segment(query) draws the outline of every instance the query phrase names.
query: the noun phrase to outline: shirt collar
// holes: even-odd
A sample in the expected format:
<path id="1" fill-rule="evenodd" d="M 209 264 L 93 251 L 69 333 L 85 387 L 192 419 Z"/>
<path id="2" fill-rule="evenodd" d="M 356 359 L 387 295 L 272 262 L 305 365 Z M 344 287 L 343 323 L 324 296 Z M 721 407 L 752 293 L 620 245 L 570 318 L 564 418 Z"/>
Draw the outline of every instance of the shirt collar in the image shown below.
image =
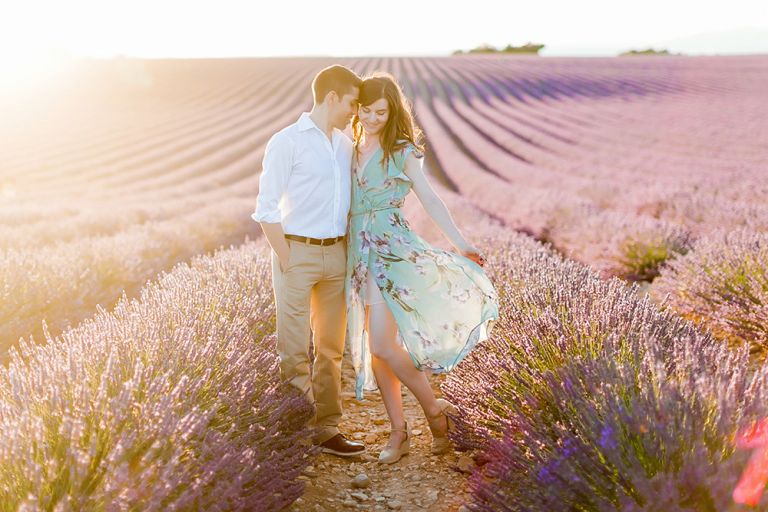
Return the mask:
<path id="1" fill-rule="evenodd" d="M 318 128 L 314 122 L 311 118 L 309 112 L 303 112 L 300 116 L 297 122 L 298 127 L 300 131 L 308 130 L 314 128 Z"/>
<path id="2" fill-rule="evenodd" d="M 316 129 L 325 135 L 315 123 L 310 116 L 310 112 L 303 112 L 298 119 L 297 124 L 299 131 L 304 131 L 312 129 Z M 339 136 L 342 132 L 337 128 L 333 128 L 332 135 L 332 144 L 335 149 Z"/>

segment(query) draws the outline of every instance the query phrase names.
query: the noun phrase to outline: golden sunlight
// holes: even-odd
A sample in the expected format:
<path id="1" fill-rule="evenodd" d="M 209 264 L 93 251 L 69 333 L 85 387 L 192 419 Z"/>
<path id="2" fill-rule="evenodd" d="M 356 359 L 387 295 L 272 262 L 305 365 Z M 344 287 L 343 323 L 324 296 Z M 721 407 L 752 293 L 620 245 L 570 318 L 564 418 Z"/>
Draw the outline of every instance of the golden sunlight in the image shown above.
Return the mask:
<path id="1" fill-rule="evenodd" d="M 27 89 L 47 85 L 52 81 L 56 81 L 72 60 L 64 54 L 52 51 L 26 51 L 22 48 L 6 47 L 0 48 L 0 92 L 22 92 Z"/>

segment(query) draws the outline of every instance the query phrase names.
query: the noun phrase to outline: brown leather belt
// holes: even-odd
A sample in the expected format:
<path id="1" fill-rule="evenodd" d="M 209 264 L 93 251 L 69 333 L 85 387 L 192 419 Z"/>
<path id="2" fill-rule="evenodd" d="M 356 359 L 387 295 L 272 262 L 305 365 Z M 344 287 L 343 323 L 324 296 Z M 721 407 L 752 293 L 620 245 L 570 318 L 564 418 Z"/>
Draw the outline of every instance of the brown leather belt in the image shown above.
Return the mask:
<path id="1" fill-rule="evenodd" d="M 332 245 L 344 239 L 345 237 L 344 235 L 332 238 L 320 239 L 289 234 L 285 234 L 285 238 L 296 241 L 313 245 L 318 245 L 325 246 Z"/>

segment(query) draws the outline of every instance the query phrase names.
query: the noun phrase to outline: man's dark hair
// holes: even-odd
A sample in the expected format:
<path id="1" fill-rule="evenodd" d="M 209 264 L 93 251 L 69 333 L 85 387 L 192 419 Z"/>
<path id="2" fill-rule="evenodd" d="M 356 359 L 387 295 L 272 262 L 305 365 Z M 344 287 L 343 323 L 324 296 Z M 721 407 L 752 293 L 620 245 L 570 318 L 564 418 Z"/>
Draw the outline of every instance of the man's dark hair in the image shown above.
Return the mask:
<path id="1" fill-rule="evenodd" d="M 312 87 L 315 103 L 320 103 L 324 101 L 326 95 L 331 91 L 335 91 L 340 98 L 345 94 L 350 93 L 353 87 L 360 87 L 362 81 L 359 76 L 347 67 L 340 65 L 332 65 L 321 70 L 314 78 L 312 83 Z"/>

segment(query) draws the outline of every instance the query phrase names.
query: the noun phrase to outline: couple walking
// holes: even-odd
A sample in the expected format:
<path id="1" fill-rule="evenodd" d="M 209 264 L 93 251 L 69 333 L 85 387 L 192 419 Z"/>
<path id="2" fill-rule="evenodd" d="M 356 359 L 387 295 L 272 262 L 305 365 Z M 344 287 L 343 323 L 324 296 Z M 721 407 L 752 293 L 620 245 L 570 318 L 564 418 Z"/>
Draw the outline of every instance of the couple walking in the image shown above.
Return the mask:
<path id="1" fill-rule="evenodd" d="M 270 139 L 265 152 L 257 202 L 252 218 L 260 223 L 272 250 L 272 270 L 277 320 L 277 340 L 281 377 L 303 391 L 315 406 L 316 443 L 326 452 L 344 457 L 366 452 L 364 444 L 348 440 L 337 428 L 342 416 L 341 366 L 345 343 L 349 343 L 356 379 L 356 398 L 363 399 L 363 392 L 379 389 L 392 426 L 389 441 L 378 457 L 381 463 L 393 463 L 409 451 L 411 434 L 403 412 L 401 383 L 405 384 L 421 404 L 432 434 L 432 453 L 439 454 L 451 449 L 447 434 L 453 425 L 448 415 L 458 412 L 453 404 L 435 397 L 424 370 L 443 372 L 451 370 L 479 342 L 487 338 L 499 312 L 495 290 L 481 268 L 484 261 L 478 250 L 466 241 L 422 172 L 420 134 L 402 91 L 392 76 L 382 72 L 363 79 L 344 66 L 334 65 L 319 71 L 312 83 L 314 107 Z M 435 249 L 411 231 L 401 210 L 404 198 L 413 189 L 425 209 L 460 254 Z M 311 376 L 309 357 L 310 330 L 315 349 Z M 343 132 L 351 124 L 351 139 Z"/>

